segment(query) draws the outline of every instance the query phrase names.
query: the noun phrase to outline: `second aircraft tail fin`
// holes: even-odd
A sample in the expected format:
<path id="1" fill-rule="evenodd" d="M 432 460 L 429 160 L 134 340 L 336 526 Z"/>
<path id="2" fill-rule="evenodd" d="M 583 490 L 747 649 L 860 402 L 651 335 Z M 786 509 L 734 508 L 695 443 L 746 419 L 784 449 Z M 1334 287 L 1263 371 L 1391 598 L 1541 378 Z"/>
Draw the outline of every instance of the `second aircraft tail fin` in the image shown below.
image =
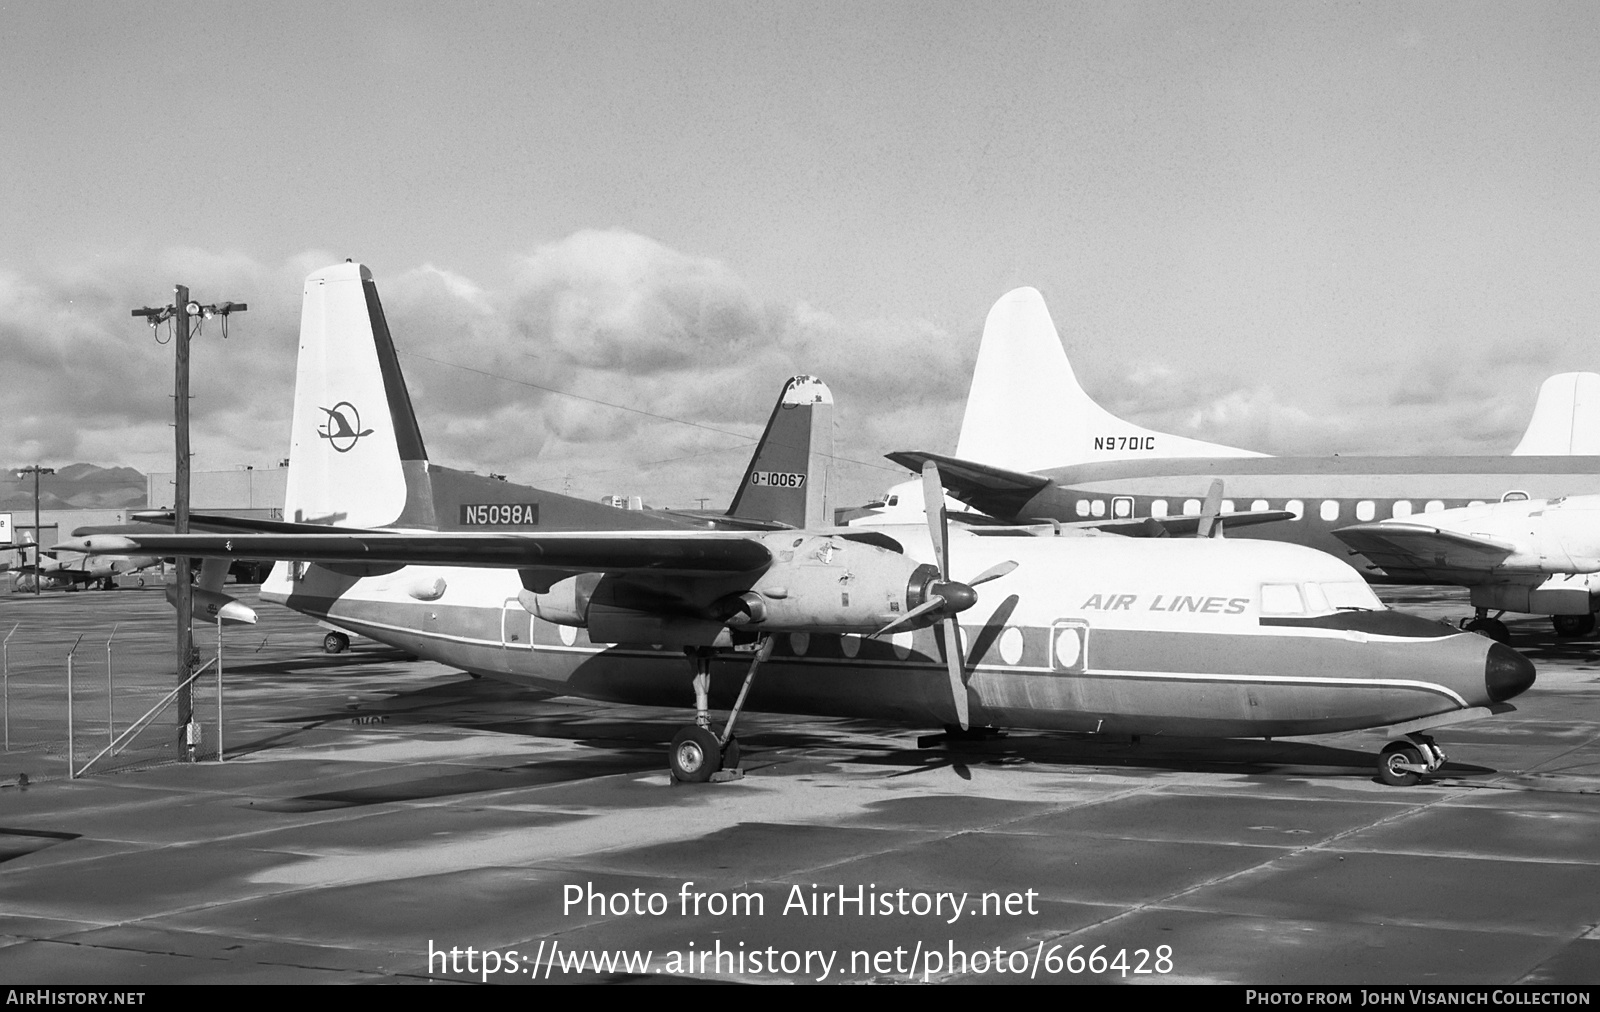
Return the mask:
<path id="1" fill-rule="evenodd" d="M 1263 456 L 1255 452 L 1153 431 L 1117 418 L 1094 401 L 1078 383 L 1041 293 L 1027 286 L 1007 293 L 998 300 L 987 316 L 955 456 L 1022 472 L 1089 462 L 1135 458 Z"/>
<path id="2" fill-rule="evenodd" d="M 832 395 L 825 383 L 815 377 L 800 375 L 787 380 L 726 516 L 743 520 L 773 521 L 797 528 L 825 527 L 833 522 L 827 508 L 829 465 L 833 454 Z"/>
<path id="3" fill-rule="evenodd" d="M 1600 455 L 1600 375 L 1592 372 L 1573 372 L 1551 376 L 1541 385 L 1533 414 L 1523 437 L 1513 455 Z"/>

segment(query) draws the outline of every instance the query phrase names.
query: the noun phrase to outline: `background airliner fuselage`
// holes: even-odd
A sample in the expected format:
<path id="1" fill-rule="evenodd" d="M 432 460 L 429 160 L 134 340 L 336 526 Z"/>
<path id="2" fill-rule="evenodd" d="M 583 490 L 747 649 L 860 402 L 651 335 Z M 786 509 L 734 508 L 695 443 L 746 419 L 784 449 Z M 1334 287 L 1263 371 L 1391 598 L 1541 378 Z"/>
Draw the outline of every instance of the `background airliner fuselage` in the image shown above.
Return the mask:
<path id="1" fill-rule="evenodd" d="M 1197 513 L 1210 480 L 1221 478 L 1227 498 L 1223 511 L 1288 510 L 1299 519 L 1228 530 L 1227 536 L 1290 542 L 1349 558 L 1354 553 L 1331 532 L 1354 523 L 1386 519 L 1508 499 L 1600 493 L 1600 458 L 1563 456 L 1332 457 L 1189 458 L 1088 463 L 1036 472 L 1051 482 L 1027 498 L 965 493 L 963 499 L 978 509 L 1013 522 L 1047 519 L 1070 521 L 1102 517 L 1139 517 Z M 1356 555 L 1351 563 L 1378 583 L 1389 579 L 1365 559 Z"/>

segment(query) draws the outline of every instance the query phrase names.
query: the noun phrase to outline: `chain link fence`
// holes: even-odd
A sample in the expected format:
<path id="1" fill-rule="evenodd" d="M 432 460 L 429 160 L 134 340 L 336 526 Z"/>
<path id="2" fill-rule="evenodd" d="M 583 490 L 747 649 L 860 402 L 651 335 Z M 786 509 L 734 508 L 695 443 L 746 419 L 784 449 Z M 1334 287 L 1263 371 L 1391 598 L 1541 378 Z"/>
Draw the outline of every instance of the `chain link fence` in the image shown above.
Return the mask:
<path id="1" fill-rule="evenodd" d="M 0 782 L 52 779 L 170 763 L 186 759 L 177 720 L 175 638 L 172 624 L 97 622 L 93 610 L 86 610 L 68 623 L 45 623 L 25 618 L 0 625 Z M 194 719 L 202 728 L 195 758 L 216 760 L 222 727 L 220 669 L 225 673 L 226 634 L 220 626 L 196 623 L 193 636 L 198 672 L 191 682 Z"/>

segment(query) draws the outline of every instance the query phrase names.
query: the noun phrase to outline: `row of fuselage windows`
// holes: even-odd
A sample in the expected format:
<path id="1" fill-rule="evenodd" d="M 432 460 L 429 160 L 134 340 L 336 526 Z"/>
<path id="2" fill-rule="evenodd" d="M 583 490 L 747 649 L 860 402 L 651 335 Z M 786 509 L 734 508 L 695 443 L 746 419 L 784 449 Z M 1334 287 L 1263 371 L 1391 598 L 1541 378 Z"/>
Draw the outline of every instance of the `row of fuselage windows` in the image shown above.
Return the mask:
<path id="1" fill-rule="evenodd" d="M 1417 512 L 1430 513 L 1453 507 L 1486 505 L 1486 500 L 1455 501 L 1431 500 L 1417 504 L 1409 500 L 1399 500 L 1382 504 L 1374 500 L 1357 500 L 1352 504 L 1347 500 L 1327 499 L 1314 504 L 1317 516 L 1326 523 L 1351 518 L 1359 522 L 1410 516 Z M 1114 497 L 1110 499 L 1076 499 L 1075 510 L 1077 516 L 1085 518 L 1129 518 L 1135 516 L 1135 500 L 1131 497 Z M 1275 505 L 1264 499 L 1256 499 L 1244 504 L 1225 498 L 1221 503 L 1222 513 L 1266 511 L 1279 508 L 1290 513 L 1297 522 L 1307 515 L 1307 503 L 1300 499 L 1291 499 Z M 1150 500 L 1148 515 L 1159 519 L 1171 515 L 1200 515 L 1203 500 L 1192 498 L 1180 501 L 1161 499 Z M 1500 501 L 1510 501 L 1529 498 L 1524 492 L 1508 492 Z"/>

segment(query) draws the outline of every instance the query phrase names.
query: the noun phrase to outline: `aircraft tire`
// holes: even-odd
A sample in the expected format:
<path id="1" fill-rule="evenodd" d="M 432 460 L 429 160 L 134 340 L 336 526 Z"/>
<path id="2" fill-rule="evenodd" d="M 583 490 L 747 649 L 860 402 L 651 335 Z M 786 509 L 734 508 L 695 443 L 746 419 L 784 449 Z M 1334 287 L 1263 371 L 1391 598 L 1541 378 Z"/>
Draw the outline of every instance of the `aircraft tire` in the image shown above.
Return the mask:
<path id="1" fill-rule="evenodd" d="M 337 632 L 330 632 L 325 635 L 323 642 L 323 651 L 328 654 L 338 654 L 349 650 L 349 639 L 345 634 Z"/>
<path id="2" fill-rule="evenodd" d="M 1412 770 L 1400 768 L 1400 764 L 1424 765 L 1425 761 L 1421 752 L 1415 745 L 1404 741 L 1395 741 L 1388 744 L 1381 753 L 1378 766 L 1379 780 L 1386 785 L 1406 787 L 1413 786 L 1420 782 L 1421 774 Z"/>
<path id="3" fill-rule="evenodd" d="M 1595 614 L 1581 615 L 1555 615 L 1550 618 L 1556 635 L 1563 638 L 1578 638 L 1586 636 L 1592 633 L 1596 626 Z"/>
<path id="4" fill-rule="evenodd" d="M 722 758 L 720 745 L 715 734 L 708 729 L 697 725 L 692 725 L 684 728 L 675 735 L 669 751 L 669 764 L 673 778 L 682 782 L 707 782 L 720 767 Z"/>
<path id="5" fill-rule="evenodd" d="M 1462 626 L 1464 631 L 1479 633 L 1499 643 L 1510 645 L 1509 631 L 1503 622 L 1493 618 L 1471 619 Z"/>

